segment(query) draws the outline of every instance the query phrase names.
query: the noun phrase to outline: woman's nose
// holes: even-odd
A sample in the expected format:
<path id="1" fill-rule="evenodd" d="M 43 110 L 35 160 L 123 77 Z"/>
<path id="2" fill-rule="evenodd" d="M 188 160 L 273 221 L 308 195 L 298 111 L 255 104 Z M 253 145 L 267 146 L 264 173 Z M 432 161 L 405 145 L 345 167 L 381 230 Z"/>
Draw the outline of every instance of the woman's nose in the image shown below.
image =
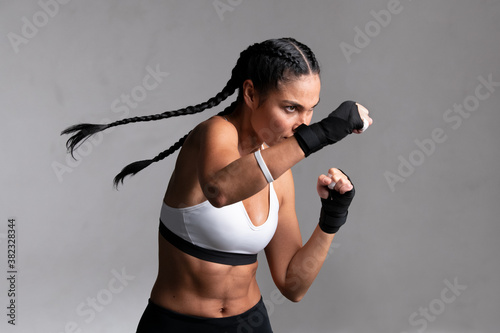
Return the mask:
<path id="1" fill-rule="evenodd" d="M 308 117 L 307 113 L 304 112 L 302 113 L 303 112 L 299 113 L 297 117 L 294 125 L 292 129 L 295 133 L 295 131 L 299 126 L 303 124 L 308 125 Z"/>

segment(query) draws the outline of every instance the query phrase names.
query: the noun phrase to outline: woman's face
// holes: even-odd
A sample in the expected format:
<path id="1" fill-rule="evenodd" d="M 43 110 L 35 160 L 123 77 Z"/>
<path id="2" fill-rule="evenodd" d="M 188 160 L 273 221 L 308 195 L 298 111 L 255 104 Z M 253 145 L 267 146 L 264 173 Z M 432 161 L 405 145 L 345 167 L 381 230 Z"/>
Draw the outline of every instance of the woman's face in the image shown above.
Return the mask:
<path id="1" fill-rule="evenodd" d="M 268 145 L 272 146 L 293 135 L 296 128 L 302 124 L 309 125 L 313 114 L 313 109 L 319 102 L 319 98 L 321 85 L 319 75 L 313 74 L 311 75 L 303 75 L 292 81 L 279 85 L 279 89 L 271 91 L 264 100 L 254 111 L 251 119 L 253 127 L 259 139 Z"/>

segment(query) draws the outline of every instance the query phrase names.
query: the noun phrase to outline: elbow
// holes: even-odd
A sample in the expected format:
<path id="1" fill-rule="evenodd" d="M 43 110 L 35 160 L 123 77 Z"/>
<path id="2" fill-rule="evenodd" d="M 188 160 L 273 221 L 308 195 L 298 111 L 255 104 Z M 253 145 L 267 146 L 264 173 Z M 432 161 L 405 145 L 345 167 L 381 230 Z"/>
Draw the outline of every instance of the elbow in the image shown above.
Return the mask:
<path id="1" fill-rule="evenodd" d="M 226 206 L 228 203 L 228 199 L 226 195 L 219 189 L 219 187 L 214 184 L 212 184 L 208 183 L 207 185 L 203 187 L 203 191 L 205 196 L 212 206 L 219 208 Z"/>
<path id="2" fill-rule="evenodd" d="M 286 298 L 292 302 L 297 303 L 301 301 L 303 299 L 304 295 L 285 295 Z"/>
<path id="3" fill-rule="evenodd" d="M 293 290 L 297 288 L 291 288 L 291 290 L 289 289 L 284 289 L 280 290 L 283 296 L 292 302 L 297 303 L 301 301 L 305 295 L 298 290 Z"/>
<path id="4" fill-rule="evenodd" d="M 221 196 L 215 196 L 217 197 L 209 198 L 208 200 L 212 206 L 213 206 L 216 208 L 221 208 L 227 205 L 227 200 L 223 199 L 225 198 Z"/>

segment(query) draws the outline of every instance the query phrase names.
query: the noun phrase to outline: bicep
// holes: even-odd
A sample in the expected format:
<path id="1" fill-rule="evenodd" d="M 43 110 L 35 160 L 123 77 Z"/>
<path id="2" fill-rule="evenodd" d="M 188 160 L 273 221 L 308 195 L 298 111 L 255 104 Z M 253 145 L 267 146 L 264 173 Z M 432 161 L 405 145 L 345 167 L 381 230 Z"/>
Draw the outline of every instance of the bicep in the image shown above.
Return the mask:
<path id="1" fill-rule="evenodd" d="M 295 209 L 295 196 L 292 172 L 290 170 L 280 178 L 280 185 L 279 189 L 283 196 L 280 205 L 278 224 L 275 234 L 271 241 L 265 249 L 266 256 L 273 279 L 278 288 L 284 287 L 285 283 L 288 266 L 293 257 L 302 246 L 302 239 Z"/>

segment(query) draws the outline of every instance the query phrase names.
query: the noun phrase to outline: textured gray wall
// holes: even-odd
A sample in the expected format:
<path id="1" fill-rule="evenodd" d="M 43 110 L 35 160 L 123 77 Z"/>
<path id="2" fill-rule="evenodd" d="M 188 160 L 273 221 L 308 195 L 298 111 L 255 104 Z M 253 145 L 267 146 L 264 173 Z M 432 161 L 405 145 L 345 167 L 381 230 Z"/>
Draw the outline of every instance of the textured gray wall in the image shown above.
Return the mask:
<path id="1" fill-rule="evenodd" d="M 223 106 L 206 114 L 156 123 L 131 125 L 106 132 L 81 148 L 76 162 L 66 156 L 61 129 L 77 122 L 97 122 L 155 113 L 205 101 L 222 89 L 239 54 L 248 45 L 268 38 L 292 36 L 312 47 L 322 65 L 322 98 L 313 120 L 319 120 L 345 99 L 355 99 L 369 108 L 376 124 L 363 135 L 353 136 L 314 155 L 294 167 L 297 195 L 297 209 L 304 239 L 308 238 L 317 221 L 319 204 L 315 190 L 315 178 L 333 165 L 348 172 L 358 188 L 348 222 L 336 237 L 331 254 L 307 296 L 296 305 L 278 297 L 262 254 L 258 277 L 275 332 L 498 332 L 500 303 L 499 222 L 499 182 L 500 28 L 500 0 L 272 1 L 219 0 L 215 1 L 62 1 L 0 1 L 0 86 L 2 163 L 0 201 L 1 276 L 8 276 L 7 257 L 8 218 L 17 221 L 16 284 L 16 327 L 7 323 L 9 281 L 0 278 L 1 332 L 133 332 L 146 303 L 156 272 L 156 232 L 161 201 L 175 158 L 157 164 L 127 181 L 120 191 L 112 190 L 111 179 L 126 163 L 155 155 Z"/>

